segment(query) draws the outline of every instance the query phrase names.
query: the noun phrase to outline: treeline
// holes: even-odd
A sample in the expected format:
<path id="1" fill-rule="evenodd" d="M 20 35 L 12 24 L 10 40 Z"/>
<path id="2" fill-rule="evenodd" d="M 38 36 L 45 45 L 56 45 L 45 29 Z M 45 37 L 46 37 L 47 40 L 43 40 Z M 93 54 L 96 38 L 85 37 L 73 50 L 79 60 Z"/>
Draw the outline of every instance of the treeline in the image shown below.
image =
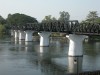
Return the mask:
<path id="1" fill-rule="evenodd" d="M 92 23 L 92 24 L 96 23 L 100 23 L 100 16 L 97 15 L 99 15 L 97 11 L 90 11 L 88 15 L 87 15 L 85 20 L 82 21 L 82 23 Z"/>
<path id="2" fill-rule="evenodd" d="M 1 15 L 0 18 L 0 35 L 1 33 L 4 34 L 8 34 L 9 28 L 10 26 L 15 25 L 25 25 L 27 23 L 33 23 L 38 22 L 36 19 L 36 18 L 23 14 L 17 13 L 13 14 L 8 14 L 7 18 L 5 20 Z M 43 20 L 41 21 L 43 22 L 48 21 L 46 22 L 51 21 L 56 21 L 57 20 L 62 21 L 66 21 L 70 20 L 70 14 L 68 12 L 62 11 L 63 12 L 59 12 L 59 18 L 52 17 L 52 15 L 49 15 L 45 16 Z M 87 14 L 86 18 L 82 21 L 80 22 L 83 23 L 100 23 L 100 17 L 97 15 L 99 15 L 97 11 L 90 11 L 89 14 Z M 57 34 L 54 35 L 61 35 L 57 33 Z"/>
<path id="3" fill-rule="evenodd" d="M 9 30 L 10 26 L 15 25 L 25 25 L 27 23 L 33 23 L 38 22 L 36 19 L 36 18 L 23 14 L 17 13 L 13 14 L 8 14 L 7 18 L 5 20 L 1 15 L 0 18 L 0 34 L 9 34 Z M 59 19 L 55 19 L 57 18 L 50 16 L 52 15 L 45 16 L 43 20 L 42 21 L 42 22 L 47 21 L 53 21 L 57 20 L 64 21 L 69 20 L 70 16 L 68 12 L 67 12 L 64 11 L 59 13 L 60 15 Z M 60 35 L 57 33 L 55 34 L 53 35 Z"/>
<path id="4" fill-rule="evenodd" d="M 87 18 L 80 23 L 85 23 L 98 24 L 99 23 L 100 25 L 100 17 L 97 11 L 90 11 L 88 15 L 85 17 Z M 90 41 L 93 40 L 100 40 L 100 36 L 92 36 L 90 35 L 88 36 Z"/>
<path id="5" fill-rule="evenodd" d="M 9 30 L 10 26 L 15 25 L 25 25 L 27 23 L 31 23 L 38 22 L 36 19 L 36 18 L 23 14 L 17 13 L 13 14 L 8 14 L 8 16 L 5 20 L 1 15 L 0 18 L 0 34 L 9 34 Z"/>

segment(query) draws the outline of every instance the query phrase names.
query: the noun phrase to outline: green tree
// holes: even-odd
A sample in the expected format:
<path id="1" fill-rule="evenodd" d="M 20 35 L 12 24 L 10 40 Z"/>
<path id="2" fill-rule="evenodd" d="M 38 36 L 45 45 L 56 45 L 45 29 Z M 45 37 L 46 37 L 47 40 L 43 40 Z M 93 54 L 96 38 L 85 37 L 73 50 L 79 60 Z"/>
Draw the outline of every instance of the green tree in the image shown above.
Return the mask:
<path id="1" fill-rule="evenodd" d="M 97 11 L 90 11 L 88 15 L 87 16 L 86 22 L 93 23 L 95 23 L 97 21 L 98 17 Z"/>
<path id="2" fill-rule="evenodd" d="M 56 18 L 51 16 L 52 15 L 47 15 L 49 16 L 45 16 L 43 20 L 41 21 L 43 22 L 47 22 L 54 21 L 58 20 Z"/>
<path id="3" fill-rule="evenodd" d="M 51 15 L 47 15 L 49 16 L 45 16 L 45 18 L 41 21 L 51 21 Z"/>
<path id="4" fill-rule="evenodd" d="M 53 22 L 54 21 L 56 21 L 58 20 L 54 17 L 52 17 Z"/>
<path id="5" fill-rule="evenodd" d="M 100 17 L 98 17 L 95 21 L 96 23 L 100 23 Z"/>
<path id="6" fill-rule="evenodd" d="M 5 33 L 6 30 L 4 25 L 0 24 L 0 34 Z"/>
<path id="7" fill-rule="evenodd" d="M 5 24 L 6 22 L 6 21 L 1 15 L 0 17 L 0 24 Z"/>
<path id="8" fill-rule="evenodd" d="M 16 13 L 14 14 L 9 14 L 6 20 L 7 20 L 7 24 L 14 25 L 19 25 L 17 24 L 21 25 L 25 25 L 27 23 L 33 23 L 38 22 L 36 19 L 30 16 L 23 14 Z"/>
<path id="9" fill-rule="evenodd" d="M 59 19 L 57 20 L 64 21 L 68 21 L 70 18 L 70 16 L 68 12 L 63 11 L 59 13 L 60 15 Z"/>

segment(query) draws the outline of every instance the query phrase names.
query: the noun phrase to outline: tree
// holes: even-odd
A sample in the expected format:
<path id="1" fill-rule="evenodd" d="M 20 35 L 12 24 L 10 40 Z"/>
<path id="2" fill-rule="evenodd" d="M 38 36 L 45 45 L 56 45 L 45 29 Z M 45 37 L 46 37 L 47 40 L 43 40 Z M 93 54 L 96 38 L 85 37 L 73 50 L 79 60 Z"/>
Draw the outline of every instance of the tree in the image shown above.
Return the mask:
<path id="1" fill-rule="evenodd" d="M 52 17 L 53 22 L 54 21 L 56 21 L 58 20 L 54 17 Z"/>
<path id="2" fill-rule="evenodd" d="M 47 17 L 46 15 L 42 21 L 43 22 L 45 22 L 56 21 L 56 18 L 51 16 L 52 15 L 48 15 Z"/>
<path id="3" fill-rule="evenodd" d="M 95 23 L 98 18 L 98 16 L 97 11 L 90 11 L 87 17 L 86 22 L 93 23 Z"/>
<path id="4" fill-rule="evenodd" d="M 100 17 L 98 17 L 95 21 L 96 23 L 100 23 Z"/>
<path id="5" fill-rule="evenodd" d="M 30 23 L 39 22 L 34 18 L 24 14 L 14 13 L 16 14 L 9 14 L 7 19 L 5 20 L 7 20 L 7 24 L 14 25 L 25 25 L 26 23 Z"/>
<path id="6" fill-rule="evenodd" d="M 0 24 L 0 34 L 4 33 L 6 30 L 4 25 Z"/>
<path id="7" fill-rule="evenodd" d="M 64 21 L 68 21 L 70 18 L 70 16 L 68 12 L 63 11 L 59 13 L 60 15 L 59 19 L 57 20 Z"/>
<path id="8" fill-rule="evenodd" d="M 0 17 L 0 24 L 5 24 L 6 22 L 6 21 L 1 15 Z"/>

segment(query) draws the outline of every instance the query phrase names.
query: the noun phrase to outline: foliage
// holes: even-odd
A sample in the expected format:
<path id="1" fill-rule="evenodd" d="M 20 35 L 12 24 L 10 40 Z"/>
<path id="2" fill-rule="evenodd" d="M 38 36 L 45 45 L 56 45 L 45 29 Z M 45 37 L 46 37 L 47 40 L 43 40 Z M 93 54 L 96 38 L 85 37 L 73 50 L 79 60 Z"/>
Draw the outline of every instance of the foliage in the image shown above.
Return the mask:
<path id="1" fill-rule="evenodd" d="M 0 24 L 5 24 L 6 22 L 6 21 L 1 15 L 0 17 Z"/>
<path id="2" fill-rule="evenodd" d="M 47 17 L 46 15 L 42 21 L 42 22 L 46 22 L 44 21 L 48 22 L 52 21 L 56 21 L 56 18 L 51 16 L 52 15 L 48 15 Z"/>
<path id="3" fill-rule="evenodd" d="M 63 11 L 63 12 L 58 13 L 60 14 L 60 16 L 57 20 L 56 18 L 51 16 L 52 15 L 45 16 L 43 20 L 41 21 L 44 22 L 48 22 L 55 21 L 53 22 L 57 21 L 61 21 L 64 22 L 69 20 L 70 18 L 70 16 L 68 12 Z M 60 36 L 61 34 L 59 33 L 52 33 L 51 37 L 52 36 Z M 62 37 L 63 36 L 66 36 L 64 35 L 62 33 Z"/>
<path id="4" fill-rule="evenodd" d="M 87 19 L 81 22 L 83 23 L 100 23 L 100 18 L 98 16 L 97 11 L 90 11 L 86 18 Z"/>
<path id="5" fill-rule="evenodd" d="M 59 19 L 57 20 L 64 21 L 68 21 L 70 18 L 70 16 L 68 12 L 63 11 L 59 13 L 60 15 Z"/>
<path id="6" fill-rule="evenodd" d="M 59 12 L 60 16 L 57 20 L 55 17 L 53 17 L 50 15 L 45 16 L 43 20 L 41 21 L 44 22 L 46 21 L 47 22 L 60 20 L 58 21 L 68 21 L 70 18 L 70 16 L 68 12 L 62 11 L 63 12 Z"/>
<path id="7" fill-rule="evenodd" d="M 87 17 L 87 21 L 93 23 L 95 22 L 98 17 L 97 11 L 90 11 Z"/>
<path id="8" fill-rule="evenodd" d="M 5 33 L 6 30 L 4 25 L 0 24 L 0 34 Z"/>
<path id="9" fill-rule="evenodd" d="M 100 23 L 100 17 L 98 17 L 95 21 L 95 23 Z"/>
<path id="10" fill-rule="evenodd" d="M 100 23 L 100 17 L 98 15 L 97 11 L 90 11 L 88 15 L 87 16 L 86 20 L 85 20 L 80 23 Z M 96 40 L 100 39 L 100 37 L 98 36 L 89 36 L 89 40 Z"/>
<path id="11" fill-rule="evenodd" d="M 7 20 L 7 24 L 12 25 L 17 25 L 17 24 L 21 25 L 25 25 L 27 23 L 33 23 L 38 21 L 34 18 L 29 16 L 28 16 L 24 14 L 14 13 L 16 14 L 9 14 Z"/>
<path id="12" fill-rule="evenodd" d="M 56 33 L 53 33 L 49 36 L 55 37 L 60 36 L 60 33 L 54 32 Z"/>

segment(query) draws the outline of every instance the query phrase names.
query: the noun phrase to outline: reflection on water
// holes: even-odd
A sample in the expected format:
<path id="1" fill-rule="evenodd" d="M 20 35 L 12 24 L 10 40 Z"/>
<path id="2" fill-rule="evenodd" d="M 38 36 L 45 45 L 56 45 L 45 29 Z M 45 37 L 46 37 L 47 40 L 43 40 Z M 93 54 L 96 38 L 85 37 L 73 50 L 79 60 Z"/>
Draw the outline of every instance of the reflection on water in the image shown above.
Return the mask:
<path id="1" fill-rule="evenodd" d="M 52 38 L 52 40 L 50 42 L 50 46 L 48 47 L 40 47 L 38 41 L 28 42 L 20 41 L 20 42 L 12 40 L 9 38 L 5 39 L 0 40 L 0 75 L 67 75 L 67 73 L 78 73 L 83 71 L 94 70 L 99 70 L 100 68 L 100 48 L 100 42 L 84 43 L 84 56 L 82 57 L 69 57 L 67 56 L 68 48 L 68 42 L 65 42 L 65 41 L 58 38 L 57 39 Z"/>
<path id="2" fill-rule="evenodd" d="M 81 72 L 82 72 L 82 65 L 83 57 L 68 57 L 68 69 L 69 73 L 73 73 L 77 74 Z"/>
<path id="3" fill-rule="evenodd" d="M 40 53 L 48 53 L 49 51 L 48 52 L 48 47 L 40 47 Z"/>

